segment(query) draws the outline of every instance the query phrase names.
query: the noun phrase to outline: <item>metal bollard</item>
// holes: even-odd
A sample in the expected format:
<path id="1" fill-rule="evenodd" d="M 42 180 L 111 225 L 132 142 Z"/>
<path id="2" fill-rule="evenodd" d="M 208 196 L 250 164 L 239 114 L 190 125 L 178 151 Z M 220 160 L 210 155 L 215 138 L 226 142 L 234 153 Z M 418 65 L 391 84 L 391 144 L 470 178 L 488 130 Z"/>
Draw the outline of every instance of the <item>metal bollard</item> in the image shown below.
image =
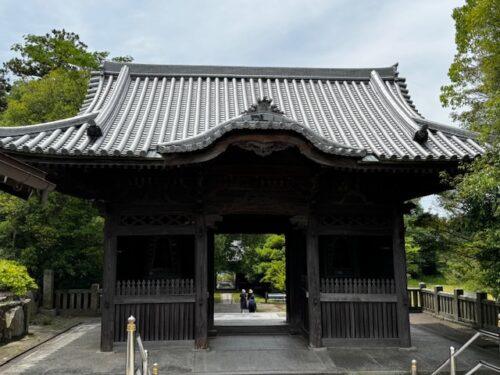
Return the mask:
<path id="1" fill-rule="evenodd" d="M 499 347 L 499 355 L 500 353 L 500 314 L 498 314 L 498 317 L 497 324 L 499 336 L 499 343 L 498 341 Z"/>
<path id="2" fill-rule="evenodd" d="M 451 346 L 450 349 L 450 375 L 456 375 L 456 371 L 455 356 L 455 350 L 453 346 Z"/>
<path id="3" fill-rule="evenodd" d="M 128 334 L 127 335 L 127 347 L 126 370 L 126 375 L 134 375 L 135 360 L 134 355 L 135 357 L 135 349 L 134 345 L 135 341 L 135 335 L 136 327 L 135 323 L 136 319 L 131 315 L 128 319 L 127 330 Z"/>
<path id="4" fill-rule="evenodd" d="M 411 375 L 417 375 L 417 362 L 414 358 L 411 362 Z"/>
<path id="5" fill-rule="evenodd" d="M 159 375 L 159 370 L 158 363 L 154 363 L 152 369 L 152 375 Z"/>

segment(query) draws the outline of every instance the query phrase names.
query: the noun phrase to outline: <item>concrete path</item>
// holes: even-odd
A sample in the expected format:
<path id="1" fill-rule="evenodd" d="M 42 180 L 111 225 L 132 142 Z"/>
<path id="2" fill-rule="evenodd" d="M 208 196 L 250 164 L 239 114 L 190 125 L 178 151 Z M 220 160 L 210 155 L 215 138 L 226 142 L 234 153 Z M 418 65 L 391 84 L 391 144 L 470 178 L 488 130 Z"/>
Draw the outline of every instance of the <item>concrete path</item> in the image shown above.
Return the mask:
<path id="1" fill-rule="evenodd" d="M 267 312 L 261 313 L 252 313 L 245 312 L 241 313 L 214 313 L 214 322 L 216 326 L 261 326 L 286 325 L 286 313 Z"/>
<path id="2" fill-rule="evenodd" d="M 220 336 L 210 339 L 210 351 L 193 351 L 193 342 L 145 343 L 152 359 L 160 364 L 161 374 L 275 374 L 407 374 L 412 359 L 417 359 L 419 366 L 419 374 L 428 373 L 447 357 L 450 344 L 458 347 L 466 341 L 473 331 L 463 327 L 441 321 L 424 314 L 413 314 L 412 319 L 412 339 L 413 347 L 409 349 L 387 348 L 332 348 L 320 350 L 310 350 L 305 340 L 300 336 L 281 335 L 277 336 Z M 120 344 L 113 353 L 102 353 L 98 351 L 100 328 L 99 323 L 86 323 L 78 326 L 1 367 L 0 373 L 5 375 L 22 374 L 124 374 L 125 356 L 125 346 Z M 497 343 L 483 341 L 466 351 L 458 363 L 459 369 L 464 370 L 470 368 L 481 359 L 500 365 Z"/>

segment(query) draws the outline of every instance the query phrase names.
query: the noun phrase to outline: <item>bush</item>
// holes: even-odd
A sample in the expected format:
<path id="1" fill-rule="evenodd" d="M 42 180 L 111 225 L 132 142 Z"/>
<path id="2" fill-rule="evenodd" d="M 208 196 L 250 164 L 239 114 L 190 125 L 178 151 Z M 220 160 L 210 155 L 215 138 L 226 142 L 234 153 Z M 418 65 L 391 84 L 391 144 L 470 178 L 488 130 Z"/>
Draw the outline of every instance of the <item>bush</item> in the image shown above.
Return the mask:
<path id="1" fill-rule="evenodd" d="M 27 271 L 26 267 L 14 261 L 8 260 L 0 260 L 0 290 L 13 292 L 17 295 L 25 295 L 30 289 L 34 289 L 38 288 L 34 280 L 29 275 Z"/>

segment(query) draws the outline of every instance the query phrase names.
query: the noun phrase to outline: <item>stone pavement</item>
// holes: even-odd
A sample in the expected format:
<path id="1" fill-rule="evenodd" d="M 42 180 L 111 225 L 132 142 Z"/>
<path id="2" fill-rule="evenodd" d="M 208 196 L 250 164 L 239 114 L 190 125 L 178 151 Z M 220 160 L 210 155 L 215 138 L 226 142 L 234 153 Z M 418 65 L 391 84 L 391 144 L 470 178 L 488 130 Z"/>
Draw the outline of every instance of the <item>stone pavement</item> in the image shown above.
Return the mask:
<path id="1" fill-rule="evenodd" d="M 302 336 L 276 335 L 219 336 L 210 339 L 210 350 L 196 351 L 192 349 L 192 342 L 150 343 L 145 344 L 153 361 L 159 362 L 161 374 L 282 374 L 407 374 L 412 358 L 418 359 L 420 374 L 428 373 L 447 357 L 449 345 L 459 347 L 472 335 L 472 330 L 436 319 L 424 314 L 413 314 L 411 318 L 413 347 L 408 349 L 388 348 L 333 348 L 318 350 L 310 350 Z M 90 322 L 78 326 L 1 367 L 0 373 L 5 375 L 24 374 L 124 374 L 125 358 L 125 345 L 120 345 L 113 353 L 102 353 L 98 351 L 100 327 L 98 323 Z M 483 341 L 466 351 L 458 362 L 459 369 L 464 370 L 470 368 L 481 359 L 500 365 L 497 343 Z"/>

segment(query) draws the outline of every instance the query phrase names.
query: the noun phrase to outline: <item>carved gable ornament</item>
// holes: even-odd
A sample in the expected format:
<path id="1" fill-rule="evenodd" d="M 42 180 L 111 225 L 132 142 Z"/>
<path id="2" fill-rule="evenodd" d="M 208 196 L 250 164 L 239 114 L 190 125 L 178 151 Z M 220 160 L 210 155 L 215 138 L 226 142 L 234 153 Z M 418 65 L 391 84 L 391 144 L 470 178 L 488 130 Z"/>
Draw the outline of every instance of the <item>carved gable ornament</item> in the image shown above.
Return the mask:
<path id="1" fill-rule="evenodd" d="M 242 115 L 251 115 L 249 120 L 254 121 L 261 121 L 265 120 L 267 116 L 264 116 L 264 114 L 275 114 L 282 115 L 285 113 L 279 109 L 276 105 L 272 104 L 272 99 L 265 96 L 263 98 L 259 98 L 256 104 L 252 104 L 246 111 L 242 112 Z"/>

